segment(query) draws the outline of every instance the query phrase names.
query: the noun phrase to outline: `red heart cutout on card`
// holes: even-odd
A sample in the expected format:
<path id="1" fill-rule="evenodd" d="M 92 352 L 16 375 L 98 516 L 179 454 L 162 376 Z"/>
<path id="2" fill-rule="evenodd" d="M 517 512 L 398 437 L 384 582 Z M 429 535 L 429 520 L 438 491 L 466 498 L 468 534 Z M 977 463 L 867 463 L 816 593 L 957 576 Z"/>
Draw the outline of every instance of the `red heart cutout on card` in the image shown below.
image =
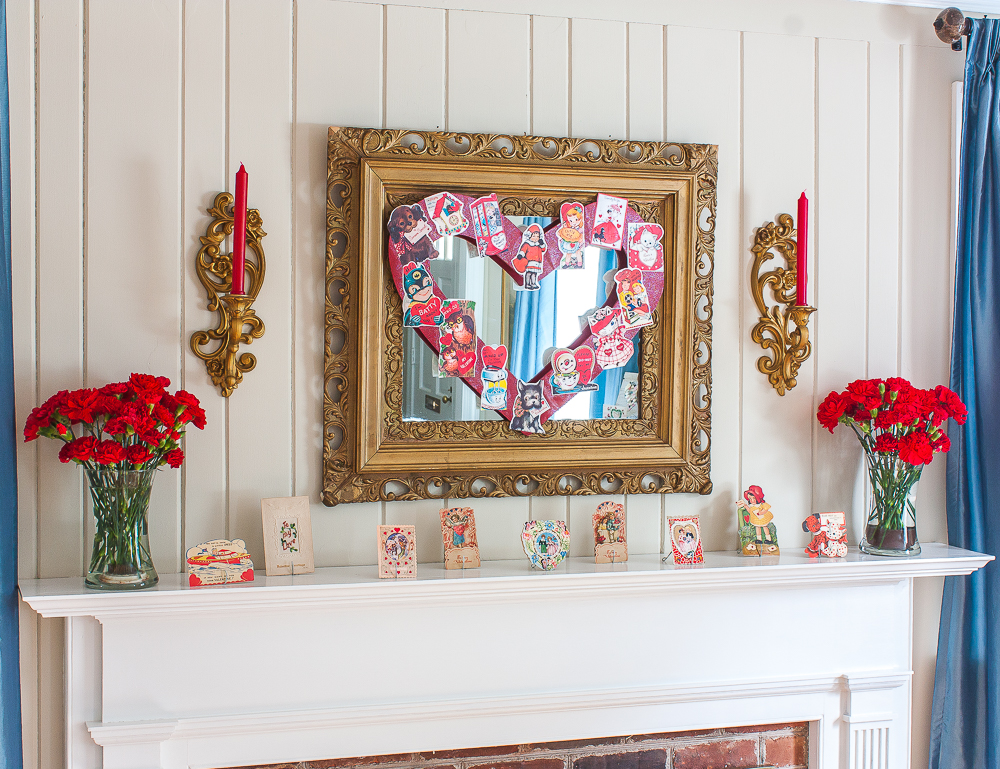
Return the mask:
<path id="1" fill-rule="evenodd" d="M 415 328 L 438 355 L 444 345 L 457 360 L 463 382 L 481 396 L 484 387 L 481 375 L 484 368 L 503 369 L 508 355 L 504 346 L 487 346 L 479 336 L 467 345 L 444 324 L 450 298 L 439 287 L 432 274 L 433 259 L 440 255 L 434 241 L 451 234 L 473 243 L 481 255 L 493 259 L 520 287 L 536 289 L 539 281 L 558 267 L 568 242 L 557 235 L 567 224 L 557 219 L 544 228 L 534 223 L 523 231 L 507 217 L 502 215 L 495 194 L 477 198 L 441 191 L 415 204 L 396 207 L 388 218 L 388 259 L 392 276 L 404 306 L 404 326 Z M 513 393 L 505 409 L 495 411 L 524 433 L 544 433 L 543 424 L 575 395 L 553 392 L 550 363 L 524 383 L 508 372 L 507 391 Z M 571 346 L 583 384 L 595 378 L 602 370 L 594 351 L 597 341 L 588 326 Z M 653 270 L 626 269 L 627 277 L 642 282 L 648 299 L 648 316 L 658 304 L 664 290 L 663 269 Z M 594 223 L 598 202 L 582 206 L 584 213 L 585 246 L 595 241 Z M 618 211 L 625 210 L 624 219 L 613 226 L 620 233 L 631 224 L 645 224 L 635 210 L 619 204 Z M 619 346 L 628 345 L 639 330 L 638 324 L 618 329 Z M 621 310 L 619 296 L 612 294 L 604 306 Z M 618 251 L 618 263 L 623 264 L 623 250 Z M 574 207 L 563 205 L 563 216 Z"/>
<path id="2" fill-rule="evenodd" d="M 481 354 L 484 368 L 488 368 L 503 369 L 506 365 L 508 354 L 506 346 L 502 345 L 495 347 L 484 345 Z"/>

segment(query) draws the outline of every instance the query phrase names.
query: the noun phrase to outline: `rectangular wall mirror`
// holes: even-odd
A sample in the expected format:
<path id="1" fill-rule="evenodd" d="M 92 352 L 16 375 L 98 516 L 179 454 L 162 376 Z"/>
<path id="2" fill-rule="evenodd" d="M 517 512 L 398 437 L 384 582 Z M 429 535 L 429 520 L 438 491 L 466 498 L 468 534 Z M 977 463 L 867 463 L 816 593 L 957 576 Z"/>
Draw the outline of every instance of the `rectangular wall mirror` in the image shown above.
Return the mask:
<path id="1" fill-rule="evenodd" d="M 710 492 L 711 310 L 717 155 L 715 146 L 331 127 L 328 164 L 324 432 L 324 500 L 328 505 L 354 501 L 542 494 Z"/>

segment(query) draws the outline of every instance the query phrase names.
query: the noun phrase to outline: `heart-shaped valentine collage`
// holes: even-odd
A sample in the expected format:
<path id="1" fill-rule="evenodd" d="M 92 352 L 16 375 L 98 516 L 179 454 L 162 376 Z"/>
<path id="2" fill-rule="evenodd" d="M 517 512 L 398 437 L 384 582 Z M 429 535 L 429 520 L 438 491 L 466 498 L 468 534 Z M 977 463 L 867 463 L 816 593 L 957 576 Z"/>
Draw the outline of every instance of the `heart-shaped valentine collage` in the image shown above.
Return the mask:
<path id="1" fill-rule="evenodd" d="M 624 366 L 633 356 L 640 328 L 651 324 L 664 289 L 662 226 L 644 221 L 624 198 L 602 193 L 589 205 L 569 200 L 560 206 L 559 218 L 546 225 L 531 222 L 521 227 L 502 213 L 496 193 L 475 198 L 442 190 L 414 204 L 395 207 L 388 220 L 388 257 L 392 277 L 403 303 L 404 325 L 416 330 L 438 357 L 437 376 L 459 378 L 480 397 L 480 406 L 509 421 L 512 429 L 527 434 L 545 434 L 544 424 L 578 394 L 598 389 L 594 380 L 605 370 Z M 456 237 L 475 245 L 469 256 L 490 258 L 507 274 L 518 291 L 539 291 L 542 280 L 556 270 L 581 270 L 589 247 L 615 252 L 616 268 L 606 273 L 607 301 L 580 316 L 581 332 L 571 344 L 547 350 L 543 366 L 528 379 L 517 378 L 509 371 L 508 350 L 499 338 L 482 339 L 477 333 L 475 302 L 447 294 L 435 276 L 435 261 L 443 265 L 445 238 Z"/>

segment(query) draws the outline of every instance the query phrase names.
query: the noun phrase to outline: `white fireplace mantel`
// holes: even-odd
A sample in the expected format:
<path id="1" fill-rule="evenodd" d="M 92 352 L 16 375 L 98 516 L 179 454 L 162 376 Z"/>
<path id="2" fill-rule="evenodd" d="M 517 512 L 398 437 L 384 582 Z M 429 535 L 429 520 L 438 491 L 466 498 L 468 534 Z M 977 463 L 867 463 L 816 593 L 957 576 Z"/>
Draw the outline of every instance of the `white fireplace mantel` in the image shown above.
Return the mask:
<path id="1" fill-rule="evenodd" d="M 864 769 L 882 753 L 882 767 L 908 768 L 913 578 L 972 573 L 992 558 L 930 542 L 916 559 L 874 558 L 853 551 L 843 560 L 812 560 L 797 552 L 761 559 L 709 552 L 702 567 L 675 567 L 656 556 L 635 556 L 625 564 L 600 566 L 576 557 L 553 573 L 532 572 L 524 561 L 488 562 L 475 571 L 445 571 L 440 564 L 419 564 L 417 580 L 378 580 L 375 566 L 319 569 L 312 575 L 258 578 L 250 584 L 190 589 L 183 574 L 163 575 L 156 588 L 131 594 L 87 591 L 79 578 L 21 582 L 23 600 L 44 617 L 66 617 L 67 766 L 94 769 L 213 767 L 511 744 L 794 721 L 810 721 L 810 767 Z M 852 749 L 860 739 L 876 746 L 875 754 Z"/>

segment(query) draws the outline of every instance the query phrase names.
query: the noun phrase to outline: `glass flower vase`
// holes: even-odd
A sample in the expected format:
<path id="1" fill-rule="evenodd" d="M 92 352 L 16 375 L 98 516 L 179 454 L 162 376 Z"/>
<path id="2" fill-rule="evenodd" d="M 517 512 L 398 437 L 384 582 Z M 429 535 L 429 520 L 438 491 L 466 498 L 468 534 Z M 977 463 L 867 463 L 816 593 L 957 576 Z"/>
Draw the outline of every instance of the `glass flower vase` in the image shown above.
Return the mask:
<path id="1" fill-rule="evenodd" d="M 95 534 L 91 562 L 85 581 L 87 587 L 106 590 L 126 590 L 146 588 L 156 584 L 159 579 L 151 559 L 148 537 L 147 518 L 150 494 L 156 469 L 138 470 L 126 470 L 116 465 L 107 465 L 87 470 L 95 521 Z"/>
<path id="2" fill-rule="evenodd" d="M 916 491 L 923 465 L 915 466 L 900 460 L 897 453 L 883 453 L 866 451 L 872 498 L 864 535 L 859 547 L 863 553 L 882 556 L 914 556 L 920 553 L 921 548 L 916 533 L 915 502 Z"/>

